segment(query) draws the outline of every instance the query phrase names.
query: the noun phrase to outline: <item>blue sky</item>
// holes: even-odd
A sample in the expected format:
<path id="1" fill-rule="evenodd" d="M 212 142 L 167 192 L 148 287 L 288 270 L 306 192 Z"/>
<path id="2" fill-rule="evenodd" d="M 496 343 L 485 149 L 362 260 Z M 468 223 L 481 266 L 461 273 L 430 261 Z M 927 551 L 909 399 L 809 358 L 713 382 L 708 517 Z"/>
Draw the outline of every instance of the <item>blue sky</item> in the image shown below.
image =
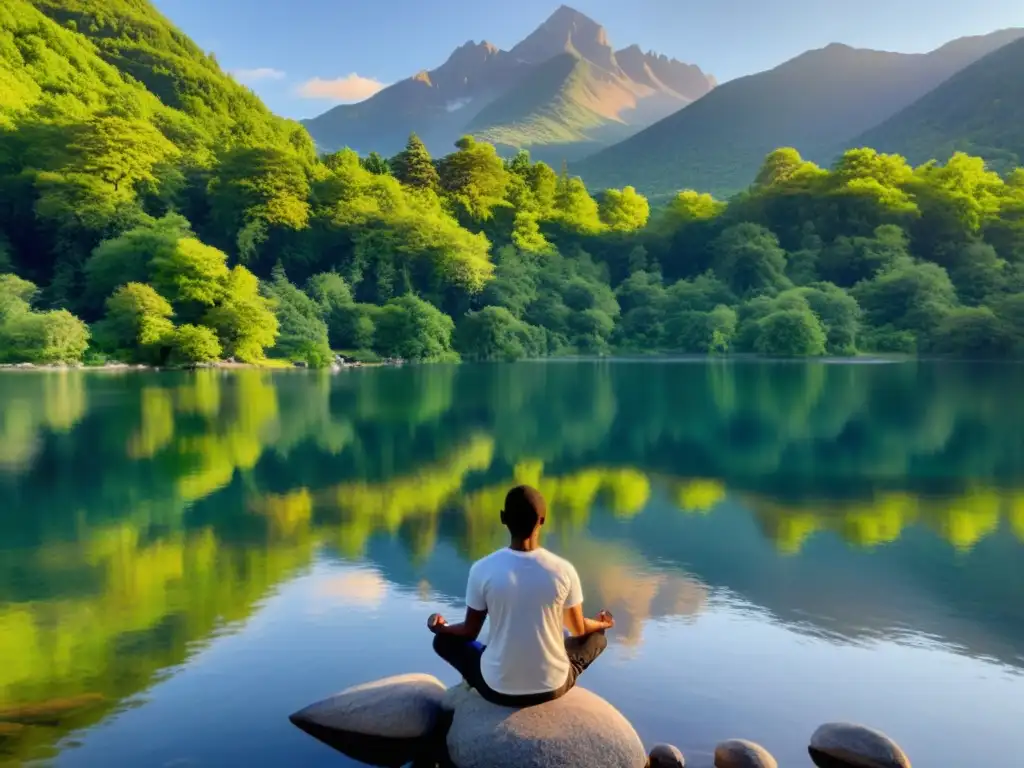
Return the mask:
<path id="1" fill-rule="evenodd" d="M 203 48 L 216 54 L 220 63 L 256 90 L 276 113 L 298 118 L 314 116 L 343 101 L 361 100 L 383 85 L 441 64 L 455 47 L 469 40 L 485 39 L 506 49 L 527 35 L 556 9 L 560 0 L 432 0 L 155 0 L 156 5 Z M 910 52 L 928 51 L 951 39 L 1024 24 L 1024 1 L 1015 0 L 859 0 L 577 0 L 568 4 L 604 25 L 616 48 L 634 43 L 698 65 L 723 81 L 769 68 L 806 50 L 837 42 L 863 47 Z"/>

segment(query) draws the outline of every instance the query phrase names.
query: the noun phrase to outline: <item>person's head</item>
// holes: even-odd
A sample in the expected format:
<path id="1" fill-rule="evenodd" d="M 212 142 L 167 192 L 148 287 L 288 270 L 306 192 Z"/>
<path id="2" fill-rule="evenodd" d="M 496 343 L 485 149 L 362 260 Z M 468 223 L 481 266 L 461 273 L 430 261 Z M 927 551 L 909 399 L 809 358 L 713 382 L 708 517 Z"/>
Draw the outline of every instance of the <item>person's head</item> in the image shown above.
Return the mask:
<path id="1" fill-rule="evenodd" d="M 501 513 L 501 521 L 508 529 L 513 538 L 525 540 L 531 538 L 540 526 L 544 524 L 546 513 L 546 504 L 540 492 L 531 487 L 523 485 L 511 489 L 507 494 L 505 499 L 504 508 Z"/>

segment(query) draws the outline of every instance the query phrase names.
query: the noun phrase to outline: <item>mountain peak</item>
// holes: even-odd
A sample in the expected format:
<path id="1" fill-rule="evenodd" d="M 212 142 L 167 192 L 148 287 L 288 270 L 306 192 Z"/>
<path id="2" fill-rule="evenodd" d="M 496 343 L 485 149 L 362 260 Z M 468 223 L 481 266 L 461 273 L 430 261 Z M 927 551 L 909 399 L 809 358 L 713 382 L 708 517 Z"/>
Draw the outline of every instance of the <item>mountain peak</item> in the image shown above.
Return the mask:
<path id="1" fill-rule="evenodd" d="M 566 5 L 562 5 L 530 35 L 512 49 L 511 53 L 515 59 L 532 63 L 540 63 L 563 53 L 569 52 L 611 71 L 615 67 L 614 55 L 604 28 L 586 15 Z"/>
<path id="2" fill-rule="evenodd" d="M 444 64 L 434 72 L 444 77 L 450 75 L 460 78 L 469 77 L 479 74 L 479 68 L 484 66 L 503 54 L 497 47 L 486 41 L 477 42 L 470 40 L 454 50 Z"/>
<path id="3" fill-rule="evenodd" d="M 573 23 L 581 21 L 587 23 L 596 24 L 597 23 L 581 12 L 567 5 L 562 4 L 555 10 L 545 23 L 549 24 L 553 22 L 557 24 Z"/>

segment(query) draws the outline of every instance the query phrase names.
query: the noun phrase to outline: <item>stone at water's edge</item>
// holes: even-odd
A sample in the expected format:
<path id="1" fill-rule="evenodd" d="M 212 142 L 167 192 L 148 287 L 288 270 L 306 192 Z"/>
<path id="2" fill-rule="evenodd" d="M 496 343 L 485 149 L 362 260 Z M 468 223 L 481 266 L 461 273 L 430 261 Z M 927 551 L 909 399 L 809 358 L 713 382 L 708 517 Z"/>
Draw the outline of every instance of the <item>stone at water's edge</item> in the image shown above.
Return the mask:
<path id="1" fill-rule="evenodd" d="M 777 768 L 777 763 L 773 756 L 765 749 L 756 743 L 740 739 L 733 739 L 721 743 L 716 746 L 714 757 L 714 768 Z"/>
<path id="2" fill-rule="evenodd" d="M 676 747 L 672 745 L 658 744 L 650 750 L 649 759 L 649 768 L 684 768 L 685 764 L 685 759 L 681 751 Z"/>
<path id="3" fill-rule="evenodd" d="M 910 768 L 911 764 L 909 759 L 898 745 L 883 733 L 867 727 L 848 723 L 828 723 L 819 727 L 811 737 L 809 751 L 816 764 L 826 766 L 848 766 L 852 768 Z"/>
<path id="4" fill-rule="evenodd" d="M 453 720 L 447 736 L 447 746 L 452 763 L 458 768 L 619 768 L 644 768 L 647 764 L 647 756 L 638 735 L 622 714 L 600 697 L 577 686 L 555 701 L 522 709 L 506 708 L 489 703 L 474 691 L 463 686 L 449 690 L 446 702 L 453 710 Z"/>
<path id="5" fill-rule="evenodd" d="M 335 695 L 309 706 L 290 716 L 291 722 L 305 730 L 310 726 L 332 732 L 398 739 L 415 739 L 429 736 L 434 729 L 441 711 L 441 702 L 446 687 L 434 676 L 423 674 L 406 674 L 387 678 L 349 688 Z"/>

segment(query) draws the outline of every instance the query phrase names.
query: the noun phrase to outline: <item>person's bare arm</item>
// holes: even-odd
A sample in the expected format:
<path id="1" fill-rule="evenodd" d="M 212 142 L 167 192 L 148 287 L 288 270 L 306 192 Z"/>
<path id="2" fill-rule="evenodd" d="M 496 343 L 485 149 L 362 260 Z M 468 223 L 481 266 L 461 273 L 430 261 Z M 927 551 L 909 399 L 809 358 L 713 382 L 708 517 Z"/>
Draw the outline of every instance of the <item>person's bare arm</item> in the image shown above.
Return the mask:
<path id="1" fill-rule="evenodd" d="M 464 638 L 471 641 L 476 639 L 480 633 L 487 614 L 486 610 L 482 611 L 476 610 L 467 606 L 465 619 L 462 623 L 454 624 L 448 624 L 440 614 L 432 614 L 428 621 L 428 626 L 434 634 L 449 635 Z"/>
<path id="2" fill-rule="evenodd" d="M 564 624 L 573 636 L 580 636 L 614 627 L 614 620 L 609 612 L 602 610 L 595 619 L 586 618 L 583 614 L 582 605 L 578 605 L 564 610 Z"/>

